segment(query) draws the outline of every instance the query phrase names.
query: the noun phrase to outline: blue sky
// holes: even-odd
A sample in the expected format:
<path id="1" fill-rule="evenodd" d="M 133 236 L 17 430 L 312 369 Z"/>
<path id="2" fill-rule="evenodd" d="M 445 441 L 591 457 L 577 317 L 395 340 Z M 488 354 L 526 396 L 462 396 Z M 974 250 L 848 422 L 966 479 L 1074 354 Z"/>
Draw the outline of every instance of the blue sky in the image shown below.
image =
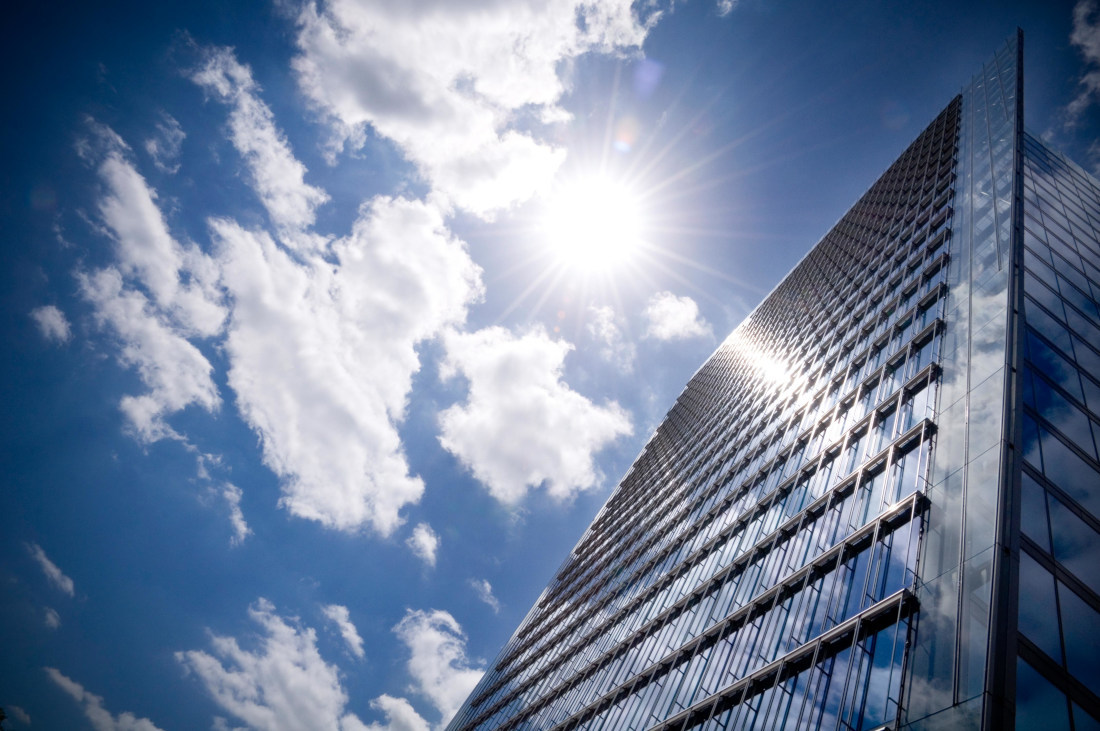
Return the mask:
<path id="1" fill-rule="evenodd" d="M 4 25 L 2 221 L 3 429 L 0 552 L 0 700 L 9 728 L 426 729 L 445 725 L 540 592 L 696 367 L 910 142 L 1017 26 L 1025 28 L 1027 125 L 1089 169 L 1099 163 L 1100 16 L 1090 3 L 812 3 L 803 1 L 575 2 L 281 0 L 273 3 L 19 4 Z"/>

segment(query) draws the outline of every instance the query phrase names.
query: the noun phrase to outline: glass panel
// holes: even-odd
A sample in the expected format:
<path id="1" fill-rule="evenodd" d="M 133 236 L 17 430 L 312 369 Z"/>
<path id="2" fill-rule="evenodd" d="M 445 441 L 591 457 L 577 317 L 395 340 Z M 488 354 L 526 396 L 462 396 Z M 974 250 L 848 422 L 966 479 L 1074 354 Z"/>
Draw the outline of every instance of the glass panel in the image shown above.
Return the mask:
<path id="1" fill-rule="evenodd" d="M 1100 594 L 1100 535 L 1083 520 L 1052 496 L 1049 496 L 1050 512 L 1055 558 L 1096 592 Z"/>
<path id="2" fill-rule="evenodd" d="M 1069 731 L 1070 727 L 1067 700 L 1064 694 L 1056 688 L 1022 659 L 1017 659 L 1016 727 L 1016 731 Z"/>
<path id="3" fill-rule="evenodd" d="M 1045 491 L 1036 481 L 1025 472 L 1022 477 L 1021 498 L 1021 524 L 1022 532 L 1037 543 L 1047 552 L 1051 552 L 1051 542 L 1047 519 L 1047 511 Z"/>
<path id="4" fill-rule="evenodd" d="M 1033 380 L 1033 395 L 1035 407 L 1042 417 L 1072 441 L 1088 455 L 1095 458 L 1096 454 L 1093 442 L 1089 418 L 1080 409 L 1070 402 L 1057 391 L 1050 387 L 1044 378 L 1036 376 Z"/>
<path id="5" fill-rule="evenodd" d="M 1100 634 L 1100 614 L 1059 580 L 1058 589 L 1067 668 L 1073 675 L 1094 693 L 1100 694 L 1100 655 L 1096 650 L 1096 641 Z"/>
<path id="6" fill-rule="evenodd" d="M 1100 721 L 1090 715 L 1074 702 L 1072 707 L 1074 726 L 1075 731 L 1100 731 Z"/>
<path id="7" fill-rule="evenodd" d="M 1062 656 L 1057 619 L 1058 615 L 1055 597 L 1055 578 L 1024 551 L 1020 553 L 1019 630 L 1023 634 L 1054 660 L 1061 663 Z"/>

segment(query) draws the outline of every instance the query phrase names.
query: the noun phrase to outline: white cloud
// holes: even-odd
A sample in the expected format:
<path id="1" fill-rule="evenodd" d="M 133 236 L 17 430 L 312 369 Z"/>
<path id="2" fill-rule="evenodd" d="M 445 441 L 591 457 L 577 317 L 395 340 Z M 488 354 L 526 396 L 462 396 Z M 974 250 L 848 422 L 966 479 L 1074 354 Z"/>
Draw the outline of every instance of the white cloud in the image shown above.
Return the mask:
<path id="1" fill-rule="evenodd" d="M 71 338 L 71 330 L 69 322 L 63 312 L 55 306 L 47 305 L 33 309 L 30 314 L 44 339 L 54 343 L 67 343 Z"/>
<path id="2" fill-rule="evenodd" d="M 590 306 L 588 310 L 589 318 L 586 327 L 588 335 L 600 343 L 599 354 L 601 358 L 613 364 L 623 373 L 629 373 L 633 371 L 636 350 L 634 345 L 626 340 L 619 324 L 614 309 L 610 306 Z"/>
<path id="3" fill-rule="evenodd" d="M 326 192 L 305 182 L 306 167 L 293 155 L 284 134 L 276 127 L 272 111 L 258 96 L 259 88 L 253 79 L 250 68 L 238 62 L 232 50 L 227 48 L 206 49 L 204 63 L 191 76 L 192 80 L 206 91 L 231 107 L 229 122 L 231 142 L 246 161 L 252 185 L 276 227 L 288 232 L 304 229 L 314 222 L 316 208 L 330 199 Z M 305 242 L 318 243 L 314 237 L 283 237 L 298 244 Z"/>
<path id="4" fill-rule="evenodd" d="M 46 626 L 51 629 L 56 629 L 60 627 L 61 621 L 59 613 L 55 610 L 47 606 L 44 610 L 44 621 Z"/>
<path id="5" fill-rule="evenodd" d="M 405 543 L 413 552 L 417 556 L 429 566 L 434 567 L 436 563 L 436 556 L 440 541 L 438 535 L 434 532 L 429 524 L 423 522 L 416 525 L 412 533 Z"/>
<path id="6" fill-rule="evenodd" d="M 75 596 L 75 588 L 73 580 L 69 577 L 49 558 L 41 547 L 35 543 L 25 544 L 32 557 L 40 567 L 47 578 L 55 587 L 70 597 Z"/>
<path id="7" fill-rule="evenodd" d="M 1086 70 L 1079 81 L 1080 90 L 1077 96 L 1066 106 L 1066 127 L 1075 126 L 1086 109 L 1092 105 L 1100 95 L 1100 20 L 1097 16 L 1097 3 L 1093 0 L 1079 0 L 1073 10 L 1073 27 L 1069 41 L 1080 50 L 1085 62 Z"/>
<path id="8" fill-rule="evenodd" d="M 246 231 L 228 220 L 211 222 L 223 279 L 233 305 L 225 348 L 230 361 L 229 381 L 244 419 L 261 435 L 265 463 L 284 480 L 282 504 L 294 514 L 340 529 L 354 530 L 366 525 L 386 536 L 401 525 L 400 508 L 419 499 L 424 483 L 410 474 L 396 426 L 403 417 L 412 377 L 420 365 L 415 347 L 449 325 L 464 321 L 467 305 L 481 296 L 480 272 L 463 245 L 445 229 L 440 212 L 425 203 L 379 197 L 363 208 L 350 236 L 333 243 L 329 259 L 307 256 L 295 261 L 264 233 Z"/>
<path id="9" fill-rule="evenodd" d="M 498 500 L 508 504 L 519 503 L 529 488 L 545 484 L 549 493 L 560 500 L 594 486 L 600 478 L 592 457 L 616 438 L 632 432 L 629 416 L 615 401 L 599 406 L 571 389 L 562 381 L 563 359 L 572 346 L 537 329 L 517 337 L 501 327 L 492 327 L 472 333 L 449 332 L 444 339 L 446 354 L 440 373 L 445 379 L 460 374 L 470 383 L 466 403 L 453 405 L 440 414 L 441 444 L 461 460 Z"/>
<path id="10" fill-rule="evenodd" d="M 137 438 L 145 443 L 176 435 L 164 418 L 192 404 L 211 412 L 219 409 L 220 399 L 211 377 L 212 367 L 196 346 L 175 331 L 143 294 L 125 287 L 121 273 L 112 267 L 89 273 L 78 273 L 77 278 L 82 296 L 94 306 L 96 320 L 101 327 L 109 327 L 119 337 L 121 348 L 117 356 L 122 365 L 135 368 L 148 391 L 142 395 L 122 397 L 120 406 Z"/>
<path id="11" fill-rule="evenodd" d="M 309 2 L 299 15 L 298 56 L 294 63 L 302 90 L 332 122 L 337 145 L 364 143 L 367 125 L 399 146 L 439 193 L 463 208 L 482 215 L 530 197 L 550 180 L 565 155 L 563 151 L 545 144 L 518 128 L 521 122 L 567 118 L 556 104 L 568 86 L 563 77 L 571 60 L 588 51 L 612 51 L 639 48 L 658 13 L 647 7 L 647 18 L 635 17 L 631 0 L 567 0 L 494 3 L 437 2 L 385 3 L 368 0 L 336 0 L 321 4 Z"/>
<path id="12" fill-rule="evenodd" d="M 450 614 L 443 610 L 421 611 L 410 610 L 393 630 L 412 652 L 407 667 L 413 681 L 413 690 L 427 698 L 442 716 L 439 727 L 446 726 L 479 681 L 484 671 L 470 666 L 466 653 L 466 638 L 459 624 Z"/>
<path id="13" fill-rule="evenodd" d="M 31 718 L 27 712 L 19 706 L 9 704 L 6 706 L 6 710 L 17 723 L 25 725 L 31 725 Z"/>
<path id="14" fill-rule="evenodd" d="M 717 9 L 719 17 L 724 17 L 729 15 L 737 4 L 738 0 L 717 0 Z"/>
<path id="15" fill-rule="evenodd" d="M 115 242 L 116 264 L 93 272 L 76 272 L 81 295 L 93 306 L 96 322 L 102 327 L 109 327 L 119 339 L 119 360 L 124 366 L 135 367 L 148 392 L 123 398 L 120 405 L 137 439 L 146 442 L 178 436 L 166 423 L 164 418 L 192 404 L 213 412 L 221 403 L 211 376 L 212 366 L 188 338 L 212 337 L 220 332 L 226 315 L 217 286 L 218 273 L 214 262 L 195 245 L 181 246 L 172 236 L 156 202 L 157 196 L 130 162 L 130 149 L 113 130 L 89 120 L 90 136 L 78 142 L 78 152 L 95 167 L 103 188 L 96 207 L 105 234 Z"/>
<path id="16" fill-rule="evenodd" d="M 177 120 L 166 112 L 161 111 L 160 119 L 156 124 L 156 135 L 145 140 L 144 148 L 156 167 L 163 172 L 174 174 L 180 169 L 178 160 L 182 144 L 186 134 Z"/>
<path id="17" fill-rule="evenodd" d="M 351 651 L 356 657 L 362 659 L 365 655 L 363 644 L 363 640 L 359 634 L 355 625 L 351 622 L 349 610 L 346 606 L 333 604 L 322 606 L 322 611 L 326 618 L 335 624 L 341 635 Z"/>
<path id="18" fill-rule="evenodd" d="M 263 630 L 263 636 L 256 638 L 257 650 L 243 649 L 235 638 L 211 635 L 212 654 L 199 650 L 176 652 L 175 658 L 200 680 L 205 690 L 220 707 L 253 728 L 267 731 L 321 728 L 350 730 L 362 728 L 361 720 L 345 712 L 348 697 L 342 686 L 338 669 L 324 661 L 317 650 L 315 630 L 279 616 L 270 602 L 261 598 L 249 610 L 250 617 Z"/>
<path id="19" fill-rule="evenodd" d="M 234 534 L 231 540 L 231 545 L 236 546 L 241 544 L 252 532 L 245 519 L 240 506 L 241 499 L 243 494 L 240 488 L 230 483 L 224 483 L 221 493 L 229 508 L 230 514 L 230 520 L 234 529 Z"/>
<path id="20" fill-rule="evenodd" d="M 660 340 L 677 340 L 698 337 L 713 337 L 712 327 L 701 317 L 697 303 L 688 296 L 678 297 L 667 291 L 662 291 L 651 296 L 643 313 L 647 324 L 645 337 Z"/>
<path id="21" fill-rule="evenodd" d="M 486 604 L 493 610 L 494 614 L 498 614 L 500 610 L 500 602 L 493 594 L 491 585 L 489 581 L 484 579 L 480 580 L 470 579 L 469 584 L 475 591 L 479 599 Z"/>
<path id="22" fill-rule="evenodd" d="M 85 158 L 97 165 L 97 173 L 105 189 L 96 206 L 107 234 L 114 240 L 118 271 L 130 282 L 145 289 L 158 309 L 172 325 L 185 334 L 205 337 L 215 335 L 220 331 L 225 315 L 217 288 L 217 271 L 211 260 L 194 245 L 184 247 L 173 238 L 156 203 L 157 194 L 131 164 L 129 148 L 119 136 L 107 127 L 88 121 L 92 139 L 81 141 L 79 149 Z"/>
<path id="23" fill-rule="evenodd" d="M 220 716 L 215 716 L 211 725 L 211 731 L 250 731 L 245 727 L 236 727 L 230 726 L 228 720 Z"/>
<path id="24" fill-rule="evenodd" d="M 363 724 L 359 727 L 346 726 L 344 731 L 430 731 L 431 726 L 424 718 L 420 716 L 406 699 L 393 697 L 388 695 L 383 695 L 371 701 L 371 707 L 384 713 L 387 718 L 387 724 L 373 723 L 369 725 Z"/>
<path id="25" fill-rule="evenodd" d="M 159 727 L 147 718 L 138 718 L 133 713 L 124 712 L 116 717 L 103 707 L 103 698 L 85 690 L 83 686 L 67 677 L 54 668 L 48 667 L 44 669 L 53 682 L 78 703 L 82 705 L 86 717 L 96 731 L 160 731 Z"/>

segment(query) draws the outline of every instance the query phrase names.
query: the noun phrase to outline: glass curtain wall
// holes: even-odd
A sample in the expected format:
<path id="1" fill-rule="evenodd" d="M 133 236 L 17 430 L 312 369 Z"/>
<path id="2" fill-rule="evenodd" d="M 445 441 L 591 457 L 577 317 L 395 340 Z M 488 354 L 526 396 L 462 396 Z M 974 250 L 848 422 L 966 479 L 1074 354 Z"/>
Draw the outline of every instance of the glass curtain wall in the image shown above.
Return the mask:
<path id="1" fill-rule="evenodd" d="M 917 607 L 915 573 L 928 504 L 925 494 L 944 341 L 960 101 L 956 99 L 696 373 L 663 423 L 454 721 L 453 729 L 570 728 L 873 728 L 897 718 L 904 648 Z"/>

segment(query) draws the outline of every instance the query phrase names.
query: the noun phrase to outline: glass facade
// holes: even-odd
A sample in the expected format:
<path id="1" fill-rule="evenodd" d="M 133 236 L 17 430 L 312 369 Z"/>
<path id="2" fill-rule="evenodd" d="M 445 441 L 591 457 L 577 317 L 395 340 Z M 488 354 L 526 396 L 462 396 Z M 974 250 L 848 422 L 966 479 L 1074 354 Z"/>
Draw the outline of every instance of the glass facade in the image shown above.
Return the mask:
<path id="1" fill-rule="evenodd" d="M 449 729 L 757 729 L 1100 728 L 1100 506 L 1100 185 L 1022 130 L 1021 37 L 1010 41 L 700 368 L 610 498 L 454 719 Z"/>

